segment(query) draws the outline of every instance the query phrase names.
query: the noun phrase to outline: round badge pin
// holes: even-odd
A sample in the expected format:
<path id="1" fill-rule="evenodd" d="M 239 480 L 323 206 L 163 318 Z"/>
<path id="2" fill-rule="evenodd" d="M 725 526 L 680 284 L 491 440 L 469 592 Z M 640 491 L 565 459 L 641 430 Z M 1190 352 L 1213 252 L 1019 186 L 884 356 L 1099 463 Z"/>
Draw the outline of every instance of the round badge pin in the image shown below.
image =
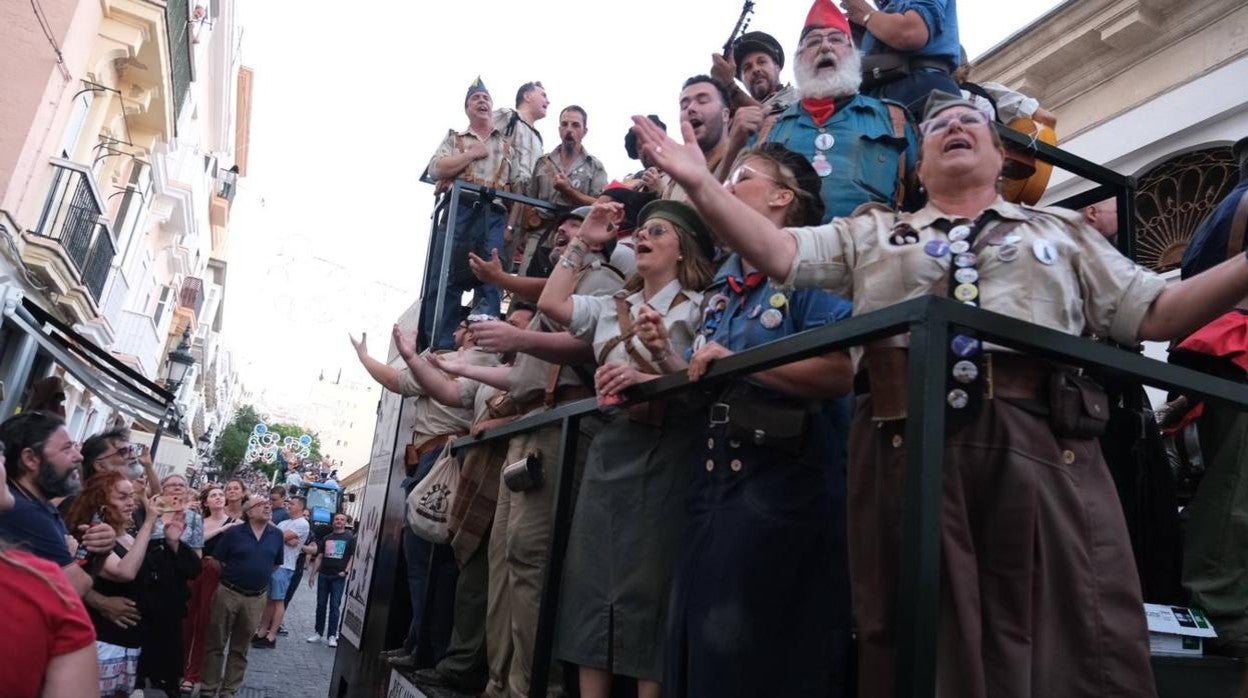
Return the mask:
<path id="1" fill-rule="evenodd" d="M 1003 262 L 1014 262 L 1018 257 L 1019 253 L 1019 249 L 1014 243 L 1007 243 L 1000 247 L 997 254 L 998 259 Z"/>
<path id="2" fill-rule="evenodd" d="M 977 282 L 979 278 L 979 274 L 977 270 L 970 267 L 960 268 L 955 270 L 954 275 L 955 280 L 961 284 L 968 284 Z"/>
<path id="3" fill-rule="evenodd" d="M 955 242 L 965 240 L 968 238 L 971 232 L 971 227 L 964 225 L 958 225 L 951 228 L 948 234 L 949 241 Z"/>
<path id="4" fill-rule="evenodd" d="M 968 358 L 977 354 L 980 348 L 980 344 L 979 340 L 971 336 L 958 334 L 953 337 L 950 344 L 950 349 L 954 354 L 960 358 Z"/>
<path id="5" fill-rule="evenodd" d="M 930 256 L 936 258 L 941 258 L 946 256 L 949 251 L 949 244 L 941 240 L 929 240 L 924 246 L 924 251 Z"/>
<path id="6" fill-rule="evenodd" d="M 1037 260 L 1046 265 L 1051 265 L 1055 263 L 1057 258 L 1056 248 L 1051 243 L 1046 240 L 1036 240 L 1032 246 L 1033 253 Z"/>
<path id="7" fill-rule="evenodd" d="M 955 287 L 953 295 L 958 301 L 970 301 L 974 300 L 978 297 L 979 293 L 978 287 L 973 284 L 967 283 L 963 283 Z"/>
<path id="8" fill-rule="evenodd" d="M 814 141 L 815 149 L 822 150 L 828 150 L 834 145 L 835 140 L 832 134 L 824 132 L 817 135 Z"/>
<path id="9" fill-rule="evenodd" d="M 970 243 L 966 240 L 959 240 L 951 243 L 949 247 L 950 251 L 955 254 L 961 254 L 969 251 L 970 247 Z"/>
<path id="10" fill-rule="evenodd" d="M 787 302 L 785 295 L 778 292 L 771 295 L 768 302 L 771 307 L 776 309 L 784 307 Z"/>
<path id="11" fill-rule="evenodd" d="M 781 324 L 782 318 L 781 312 L 775 308 L 771 308 L 761 313 L 759 321 L 762 326 L 767 329 L 776 329 Z"/>
<path id="12" fill-rule="evenodd" d="M 692 343 L 692 350 L 695 352 L 699 350 L 705 346 L 708 340 L 705 335 L 699 333 L 694 339 Z"/>
<path id="13" fill-rule="evenodd" d="M 975 380 L 978 375 L 979 370 L 975 363 L 967 360 L 962 360 L 957 362 L 953 365 L 951 373 L 953 378 L 960 383 L 967 384 Z"/>
<path id="14" fill-rule="evenodd" d="M 947 402 L 952 408 L 960 410 L 966 407 L 969 403 L 969 395 L 964 389 L 956 388 L 947 393 Z"/>
<path id="15" fill-rule="evenodd" d="M 812 167 L 818 176 L 822 177 L 826 177 L 832 173 L 832 167 L 822 153 L 817 153 L 811 161 Z"/>
<path id="16" fill-rule="evenodd" d="M 1019 242 L 1022 240 L 1022 236 L 1016 233 L 1010 233 L 1005 235 L 1003 241 L 1007 244 L 1014 244 Z"/>
<path id="17" fill-rule="evenodd" d="M 974 252 L 967 252 L 965 253 L 957 254 L 954 258 L 954 265 L 959 268 L 972 267 L 977 263 L 978 258 Z"/>

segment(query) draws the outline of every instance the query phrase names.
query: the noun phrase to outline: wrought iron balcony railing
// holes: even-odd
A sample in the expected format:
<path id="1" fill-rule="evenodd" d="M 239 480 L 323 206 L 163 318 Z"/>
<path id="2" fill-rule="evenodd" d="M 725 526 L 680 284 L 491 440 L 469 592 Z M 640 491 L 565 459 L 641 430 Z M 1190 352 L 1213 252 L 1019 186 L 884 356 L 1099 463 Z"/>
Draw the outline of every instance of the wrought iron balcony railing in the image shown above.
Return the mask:
<path id="1" fill-rule="evenodd" d="M 58 241 L 79 276 L 78 280 L 89 290 L 93 299 L 98 303 L 110 270 L 115 252 L 110 223 L 104 212 L 103 202 L 88 168 L 67 160 L 53 159 L 52 164 L 56 172 L 38 224 L 33 233 L 38 236 Z"/>

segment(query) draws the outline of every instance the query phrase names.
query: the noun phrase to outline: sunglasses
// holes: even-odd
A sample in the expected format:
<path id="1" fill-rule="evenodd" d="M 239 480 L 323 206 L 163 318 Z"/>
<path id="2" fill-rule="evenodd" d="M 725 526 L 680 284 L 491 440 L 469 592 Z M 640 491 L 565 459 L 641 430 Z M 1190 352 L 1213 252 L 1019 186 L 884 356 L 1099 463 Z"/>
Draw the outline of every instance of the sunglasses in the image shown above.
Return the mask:
<path id="1" fill-rule="evenodd" d="M 739 165 L 728 177 L 725 184 L 735 186 L 742 182 L 748 181 L 757 177 L 770 181 L 783 188 L 790 188 L 780 180 L 758 171 L 747 165 Z"/>

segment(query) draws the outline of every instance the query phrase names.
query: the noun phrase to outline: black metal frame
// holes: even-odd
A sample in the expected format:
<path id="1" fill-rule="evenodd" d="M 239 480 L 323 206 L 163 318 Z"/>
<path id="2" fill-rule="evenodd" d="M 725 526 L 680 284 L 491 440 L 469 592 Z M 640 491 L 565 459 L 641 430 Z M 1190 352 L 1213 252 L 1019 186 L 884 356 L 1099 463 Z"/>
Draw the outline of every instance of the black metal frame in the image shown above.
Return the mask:
<path id="1" fill-rule="evenodd" d="M 672 374 L 637 386 L 628 392 L 628 403 L 641 402 L 736 378 L 801 359 L 862 344 L 872 340 L 908 332 L 909 415 L 905 428 L 907 483 L 898 595 L 898 627 L 903 629 L 898 648 L 898 696 L 914 697 L 934 695 L 939 621 L 941 480 L 944 463 L 945 411 L 944 394 L 948 339 L 954 332 L 975 331 L 982 340 L 1022 351 L 1034 356 L 1097 369 L 1148 384 L 1215 399 L 1248 410 L 1248 391 L 1244 385 L 1145 357 L 1141 355 L 935 296 L 926 296 L 780 340 L 718 360 L 699 384 L 690 383 L 684 374 Z M 597 411 L 595 399 L 584 399 L 520 419 L 505 426 L 453 442 L 454 449 L 512 436 L 555 423 L 562 423 L 563 441 L 557 462 L 562 470 L 550 554 L 542 600 L 529 696 L 537 698 L 546 694 L 559 584 L 571 517 L 578 420 Z"/>
<path id="2" fill-rule="evenodd" d="M 535 207 L 550 211 L 558 211 L 564 208 L 546 201 L 502 190 L 495 189 L 456 179 L 449 190 L 443 194 L 447 202 L 446 223 L 444 231 L 439 232 L 436 218 L 442 199 L 434 207 L 435 222 L 431 227 L 430 250 L 432 250 L 435 237 L 440 234 L 447 236 L 443 246 L 439 274 L 433 275 L 426 274 L 422 284 L 421 303 L 431 290 L 428 286 L 431 281 L 443 281 L 448 278 L 450 273 L 453 248 L 451 237 L 455 234 L 460 199 L 464 192 L 477 196 L 486 201 L 502 200 Z M 437 346 L 438 334 L 441 325 L 440 321 L 446 309 L 446 283 L 439 283 L 436 290 L 437 297 L 429 341 L 431 346 Z M 421 176 L 423 181 L 429 181 L 426 174 Z M 427 260 L 425 268 L 430 269 L 429 263 L 433 260 Z"/>

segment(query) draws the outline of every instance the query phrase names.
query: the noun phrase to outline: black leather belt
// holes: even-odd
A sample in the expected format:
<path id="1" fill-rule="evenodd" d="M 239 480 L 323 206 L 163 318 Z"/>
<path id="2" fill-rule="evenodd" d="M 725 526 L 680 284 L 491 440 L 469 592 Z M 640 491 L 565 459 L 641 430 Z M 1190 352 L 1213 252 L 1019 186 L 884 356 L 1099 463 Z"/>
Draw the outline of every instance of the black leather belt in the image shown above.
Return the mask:
<path id="1" fill-rule="evenodd" d="M 231 591 L 246 597 L 255 597 L 260 596 L 266 593 L 267 589 L 263 589 L 256 591 L 247 590 L 230 583 L 224 579 L 220 579 L 220 585 Z"/>

